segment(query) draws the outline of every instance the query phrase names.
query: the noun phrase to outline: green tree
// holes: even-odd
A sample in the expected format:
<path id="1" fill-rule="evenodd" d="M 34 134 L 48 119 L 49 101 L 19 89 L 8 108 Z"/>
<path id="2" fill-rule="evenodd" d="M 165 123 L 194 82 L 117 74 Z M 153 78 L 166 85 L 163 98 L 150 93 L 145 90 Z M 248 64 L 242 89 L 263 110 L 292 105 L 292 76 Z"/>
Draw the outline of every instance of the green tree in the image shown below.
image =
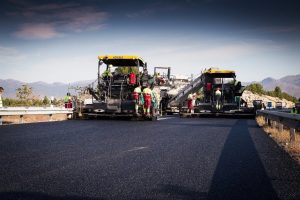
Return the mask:
<path id="1" fill-rule="evenodd" d="M 50 105 L 50 101 L 47 96 L 45 96 L 42 102 L 44 106 L 45 105 Z"/>
<path id="2" fill-rule="evenodd" d="M 59 106 L 60 105 L 60 101 L 55 98 L 54 97 L 52 104 L 55 106 Z"/>
<path id="3" fill-rule="evenodd" d="M 253 93 L 261 95 L 261 94 L 265 94 L 265 92 L 262 85 L 259 83 L 253 83 L 249 85 L 246 87 L 246 90 L 248 90 L 252 92 Z"/>
<path id="4" fill-rule="evenodd" d="M 278 97 L 282 99 L 282 91 L 280 87 L 276 86 L 274 90 L 274 93 L 275 97 Z"/>
<path id="5" fill-rule="evenodd" d="M 28 100 L 28 99 L 32 94 L 32 87 L 29 87 L 29 86 L 25 84 L 26 85 L 23 85 L 19 88 L 16 89 L 16 96 L 21 100 Z"/>

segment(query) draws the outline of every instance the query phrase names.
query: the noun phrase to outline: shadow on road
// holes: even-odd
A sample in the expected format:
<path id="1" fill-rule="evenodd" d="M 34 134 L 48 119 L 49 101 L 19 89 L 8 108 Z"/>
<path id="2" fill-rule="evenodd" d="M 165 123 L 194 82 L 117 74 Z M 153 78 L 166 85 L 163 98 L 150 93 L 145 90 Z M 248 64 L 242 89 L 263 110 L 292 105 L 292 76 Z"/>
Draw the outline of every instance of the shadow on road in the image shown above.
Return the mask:
<path id="1" fill-rule="evenodd" d="M 278 199 L 275 191 L 272 186 L 269 178 L 266 173 L 249 133 L 247 122 L 246 120 L 238 120 L 231 130 L 225 143 L 215 171 L 207 199 L 223 199 L 221 200 L 246 199 L 252 200 L 255 199 Z"/>

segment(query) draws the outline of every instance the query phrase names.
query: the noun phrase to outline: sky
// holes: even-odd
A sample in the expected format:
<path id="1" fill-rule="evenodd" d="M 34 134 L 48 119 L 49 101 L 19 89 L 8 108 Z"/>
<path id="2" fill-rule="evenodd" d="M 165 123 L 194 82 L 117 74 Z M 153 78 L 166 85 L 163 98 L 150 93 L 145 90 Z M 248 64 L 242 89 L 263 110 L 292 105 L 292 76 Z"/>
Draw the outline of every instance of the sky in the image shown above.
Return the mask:
<path id="1" fill-rule="evenodd" d="M 95 80 L 97 76 L 97 56 L 109 54 L 122 55 L 140 55 L 148 64 L 149 71 L 153 73 L 153 66 L 172 66 L 172 74 L 199 75 L 202 69 L 212 67 L 235 70 L 237 74 L 237 78 L 243 82 L 258 81 L 268 77 L 279 78 L 289 75 L 300 74 L 300 3 L 296 0 L 253 0 L 249 1 L 231 0 L 137 0 L 64 0 L 0 0 L 0 79 L 14 79 L 26 82 L 44 81 L 49 83 L 58 82 L 69 83 L 84 80 Z"/>

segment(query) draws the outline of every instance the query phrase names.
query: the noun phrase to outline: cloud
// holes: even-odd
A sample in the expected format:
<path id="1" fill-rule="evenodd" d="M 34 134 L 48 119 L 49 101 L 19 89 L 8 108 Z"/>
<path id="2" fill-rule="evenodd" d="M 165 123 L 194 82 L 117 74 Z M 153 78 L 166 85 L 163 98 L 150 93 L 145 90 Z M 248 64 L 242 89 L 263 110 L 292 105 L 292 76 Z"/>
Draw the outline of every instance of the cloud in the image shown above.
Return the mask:
<path id="1" fill-rule="evenodd" d="M 91 7 L 81 7 L 83 8 L 72 9 L 68 9 L 64 11 L 66 12 L 59 13 L 57 16 L 57 23 L 64 27 L 65 28 L 72 31 L 81 31 L 79 32 L 86 30 L 96 30 L 102 28 L 104 25 L 104 21 L 108 18 L 108 14 L 105 12 L 98 11 Z"/>
<path id="2" fill-rule="evenodd" d="M 48 39 L 61 36 L 62 34 L 56 31 L 54 26 L 50 24 L 24 24 L 19 30 L 14 33 L 15 36 L 19 38 L 26 39 Z"/>
<path id="3" fill-rule="evenodd" d="M 181 10 L 182 4 L 177 2 L 176 1 L 171 4 L 167 2 L 163 2 L 163 1 L 161 2 L 153 2 L 149 4 L 146 4 L 143 8 L 139 8 L 137 11 L 125 14 L 126 17 L 129 18 L 133 19 L 143 17 L 148 17 L 156 15 L 159 13 L 166 13 L 170 14 L 170 12 Z"/>
<path id="4" fill-rule="evenodd" d="M 92 31 L 102 29 L 105 25 L 105 21 L 108 19 L 109 15 L 107 12 L 103 12 L 99 10 L 95 7 L 89 6 L 83 6 L 79 4 L 71 3 L 62 4 L 56 3 L 49 4 L 36 5 L 32 4 L 14 4 L 17 5 L 16 11 L 5 13 L 9 16 L 19 17 L 19 18 L 22 23 L 17 31 L 12 34 L 18 38 L 27 39 L 49 39 L 61 36 L 67 35 L 68 33 L 75 32 Z"/>

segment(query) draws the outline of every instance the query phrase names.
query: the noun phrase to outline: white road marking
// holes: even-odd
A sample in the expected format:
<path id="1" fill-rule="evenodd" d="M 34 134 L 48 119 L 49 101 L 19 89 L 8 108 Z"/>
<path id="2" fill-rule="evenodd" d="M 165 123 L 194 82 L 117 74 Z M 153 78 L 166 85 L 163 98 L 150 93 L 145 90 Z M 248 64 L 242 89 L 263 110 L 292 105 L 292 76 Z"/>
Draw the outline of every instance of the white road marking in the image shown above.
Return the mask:
<path id="1" fill-rule="evenodd" d="M 164 118 L 159 118 L 156 120 L 166 120 L 171 119 L 176 117 L 166 117 Z"/>
<path id="2" fill-rule="evenodd" d="M 127 152 L 136 151 L 144 149 L 147 149 L 149 147 L 134 147 L 133 149 L 127 150 Z"/>

